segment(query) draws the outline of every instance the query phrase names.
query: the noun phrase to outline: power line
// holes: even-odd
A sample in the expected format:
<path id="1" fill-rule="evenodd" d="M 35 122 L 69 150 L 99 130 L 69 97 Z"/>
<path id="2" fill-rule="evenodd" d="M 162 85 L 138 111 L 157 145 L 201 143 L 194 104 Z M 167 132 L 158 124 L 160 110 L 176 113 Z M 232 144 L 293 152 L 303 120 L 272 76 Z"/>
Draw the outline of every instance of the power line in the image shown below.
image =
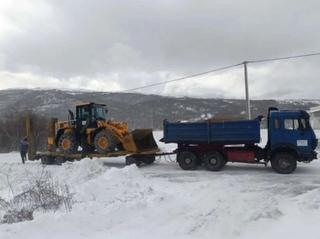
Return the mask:
<path id="1" fill-rule="evenodd" d="M 174 82 L 188 79 L 204 75 L 215 72 L 222 71 L 227 69 L 234 68 L 234 67 L 242 65 L 244 63 L 239 63 L 231 65 L 230 65 L 214 69 L 204 72 L 199 73 L 186 76 L 179 78 L 175 78 L 177 79 L 163 81 L 156 83 L 143 86 L 129 89 L 121 91 L 119 92 L 125 92 L 138 90 L 142 89 L 156 86 L 170 83 Z"/>
<path id="2" fill-rule="evenodd" d="M 256 60 L 246 61 L 244 62 L 251 63 L 257 63 L 266 62 L 282 60 L 292 59 L 299 58 L 314 56 L 316 56 L 320 55 L 320 52 L 316 53 L 306 54 L 290 56 L 285 57 L 271 58 Z"/>
<path id="3" fill-rule="evenodd" d="M 123 90 L 117 92 L 125 92 L 134 91 L 138 90 L 166 84 L 170 83 L 184 80 L 204 75 L 215 72 L 221 71 L 239 66 L 244 64 L 251 63 L 258 63 L 275 61 L 292 59 L 299 58 L 307 57 L 316 56 L 320 55 L 320 51 L 315 53 L 305 54 L 290 56 L 274 58 L 269 58 L 257 60 L 244 61 L 244 62 L 239 63 L 218 68 L 217 68 L 207 71 L 195 74 L 189 75 L 171 80 L 162 81 L 155 83 L 146 85 L 139 87 Z"/>

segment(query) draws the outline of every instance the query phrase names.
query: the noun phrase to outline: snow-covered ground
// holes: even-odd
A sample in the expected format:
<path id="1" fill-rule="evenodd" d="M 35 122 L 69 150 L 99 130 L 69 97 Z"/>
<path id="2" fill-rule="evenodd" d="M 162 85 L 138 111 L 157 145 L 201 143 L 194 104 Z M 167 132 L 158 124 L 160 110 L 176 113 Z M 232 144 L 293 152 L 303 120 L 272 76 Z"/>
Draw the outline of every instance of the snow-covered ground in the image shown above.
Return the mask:
<path id="1" fill-rule="evenodd" d="M 320 238 L 320 162 L 316 160 L 309 164 L 299 164 L 296 171 L 289 175 L 281 175 L 274 173 L 270 167 L 266 168 L 262 165 L 228 164 L 221 172 L 209 172 L 203 169 L 196 171 L 183 171 L 170 157 L 157 159 L 156 164 L 139 168 L 135 166 L 124 166 L 124 158 L 111 159 L 85 159 L 79 162 L 67 163 L 61 166 L 43 166 L 38 162 L 28 162 L 22 166 L 18 153 L 0 154 L 0 196 L 6 198 L 10 197 L 9 180 L 17 192 L 28 182 L 28 178 L 38 176 L 43 169 L 50 171 L 55 178 L 70 185 L 76 201 L 71 212 L 67 212 L 63 209 L 55 212 L 35 212 L 35 220 L 14 224 L 0 224 L 0 239 L 16 239 L 89 238 L 204 238 L 291 238 Z M 175 145 L 164 145 L 159 146 L 166 151 L 172 149 Z M 161 137 L 160 133 L 156 133 L 157 138 Z M 265 130 L 262 136 L 265 142 Z"/>

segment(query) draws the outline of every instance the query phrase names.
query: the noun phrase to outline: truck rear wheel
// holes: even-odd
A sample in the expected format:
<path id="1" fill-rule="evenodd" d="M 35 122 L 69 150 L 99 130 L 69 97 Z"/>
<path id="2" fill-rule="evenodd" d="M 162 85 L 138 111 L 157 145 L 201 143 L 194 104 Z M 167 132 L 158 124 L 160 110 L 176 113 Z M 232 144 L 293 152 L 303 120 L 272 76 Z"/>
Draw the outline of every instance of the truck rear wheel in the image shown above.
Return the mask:
<path id="1" fill-rule="evenodd" d="M 274 170 L 278 173 L 283 174 L 289 174 L 291 173 L 295 170 L 297 166 L 297 162 L 296 158 L 293 154 L 284 152 L 282 153 L 277 153 L 271 160 L 271 165 Z"/>
<path id="2" fill-rule="evenodd" d="M 104 154 L 102 153 L 115 152 L 116 142 L 112 134 L 112 133 L 107 130 L 104 129 L 97 133 L 95 137 L 94 138 L 94 143 L 95 147 L 98 152 Z"/>
<path id="3" fill-rule="evenodd" d="M 224 159 L 223 154 L 222 156 L 219 152 L 213 151 L 212 152 L 208 152 L 203 158 L 203 161 L 206 169 L 210 171 L 218 171 L 222 169 L 225 165 L 226 164 L 226 160 Z"/>
<path id="4" fill-rule="evenodd" d="M 178 162 L 180 167 L 185 170 L 194 170 L 197 168 L 198 164 L 198 160 L 197 156 L 193 152 L 187 151 L 180 151 L 182 152 L 178 152 L 177 156 L 177 160 Z"/>

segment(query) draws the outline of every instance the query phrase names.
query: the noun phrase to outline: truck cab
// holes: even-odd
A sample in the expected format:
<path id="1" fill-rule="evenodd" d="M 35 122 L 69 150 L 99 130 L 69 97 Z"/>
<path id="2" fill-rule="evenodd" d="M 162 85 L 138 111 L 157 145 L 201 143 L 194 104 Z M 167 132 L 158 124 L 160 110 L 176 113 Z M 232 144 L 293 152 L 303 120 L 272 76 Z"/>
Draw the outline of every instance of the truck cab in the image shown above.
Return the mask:
<path id="1" fill-rule="evenodd" d="M 277 154 L 284 153 L 289 153 L 293 154 L 298 161 L 302 161 L 306 162 L 311 161 L 317 157 L 315 150 L 318 142 L 315 134 L 310 124 L 309 120 L 310 116 L 307 112 L 302 110 L 290 111 L 281 111 L 276 108 L 270 108 L 268 114 L 268 142 L 266 147 L 270 153 L 271 158 Z"/>

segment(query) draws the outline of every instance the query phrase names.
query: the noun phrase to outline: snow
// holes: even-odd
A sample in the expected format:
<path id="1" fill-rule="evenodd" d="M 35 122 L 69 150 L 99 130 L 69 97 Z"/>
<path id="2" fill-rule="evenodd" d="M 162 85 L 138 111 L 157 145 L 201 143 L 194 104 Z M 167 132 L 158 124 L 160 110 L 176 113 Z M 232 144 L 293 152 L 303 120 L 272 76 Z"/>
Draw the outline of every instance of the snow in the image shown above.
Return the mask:
<path id="1" fill-rule="evenodd" d="M 66 163 L 61 166 L 43 166 L 38 162 L 28 162 L 22 166 L 18 153 L 0 154 L 0 197 L 8 198 L 11 194 L 7 183 L 9 179 L 17 193 L 27 183 L 29 177 L 35 177 L 45 170 L 50 171 L 54 178 L 69 185 L 75 196 L 75 202 L 71 213 L 62 209 L 55 212 L 35 212 L 34 220 L 15 224 L 0 224 L 0 239 L 73 238 L 192 238 L 288 238 L 319 238 L 320 228 L 320 162 L 316 160 L 309 164 L 299 164 L 296 171 L 289 175 L 280 175 L 273 172 L 271 168 L 260 165 L 235 164 L 227 164 L 224 170 L 217 172 L 209 172 L 203 169 L 195 171 L 184 171 L 169 157 L 157 159 L 154 165 L 140 167 L 124 165 L 124 158 L 96 159 L 85 159 L 78 162 Z M 171 151 L 176 145 L 159 144 L 161 149 Z M 156 138 L 161 138 L 161 133 L 156 131 Z M 263 143 L 267 132 L 262 131 Z"/>

